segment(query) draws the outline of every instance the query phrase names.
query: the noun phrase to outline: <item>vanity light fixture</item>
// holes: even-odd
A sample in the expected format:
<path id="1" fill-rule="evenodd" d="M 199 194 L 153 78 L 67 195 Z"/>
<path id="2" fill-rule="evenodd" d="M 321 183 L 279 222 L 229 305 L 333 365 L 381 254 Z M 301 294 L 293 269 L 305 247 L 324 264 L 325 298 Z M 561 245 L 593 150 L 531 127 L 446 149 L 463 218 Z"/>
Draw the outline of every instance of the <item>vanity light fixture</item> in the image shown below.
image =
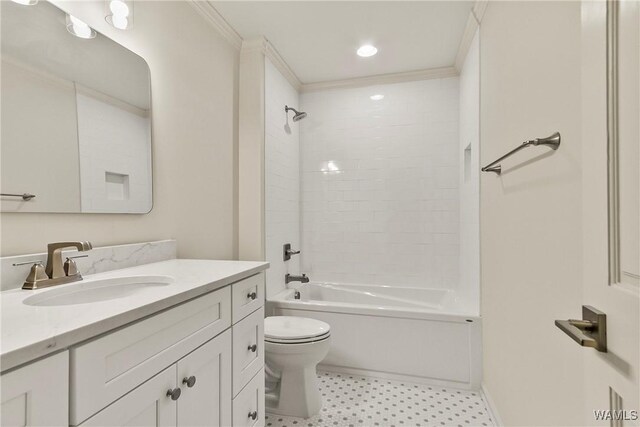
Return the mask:
<path id="1" fill-rule="evenodd" d="M 32 6 L 37 4 L 38 2 L 38 0 L 11 0 L 15 3 L 26 6 Z"/>
<path id="2" fill-rule="evenodd" d="M 370 95 L 370 99 L 374 101 L 378 101 L 384 99 L 385 96 L 382 94 L 375 94 L 371 96 Z"/>
<path id="3" fill-rule="evenodd" d="M 105 20 L 114 27 L 118 29 L 125 30 L 131 28 L 133 17 L 133 1 L 129 0 L 106 0 L 106 13 Z"/>
<path id="4" fill-rule="evenodd" d="M 81 20 L 72 15 L 68 14 L 66 16 L 66 25 L 68 32 L 77 37 L 84 39 L 91 39 L 96 37 L 96 32 L 87 24 Z"/>
<path id="5" fill-rule="evenodd" d="M 357 50 L 357 54 L 362 57 L 370 57 L 376 54 L 378 50 L 375 46 L 371 45 L 363 45 Z"/>

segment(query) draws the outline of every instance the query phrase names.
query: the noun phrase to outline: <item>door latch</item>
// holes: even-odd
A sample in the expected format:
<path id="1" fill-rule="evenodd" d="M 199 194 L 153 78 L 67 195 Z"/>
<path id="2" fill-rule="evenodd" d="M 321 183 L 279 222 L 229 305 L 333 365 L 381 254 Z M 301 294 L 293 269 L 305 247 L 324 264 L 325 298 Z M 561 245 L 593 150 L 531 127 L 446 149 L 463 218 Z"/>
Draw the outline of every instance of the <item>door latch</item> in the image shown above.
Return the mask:
<path id="1" fill-rule="evenodd" d="M 591 306 L 582 305 L 582 320 L 568 319 L 570 320 L 556 320 L 555 325 L 580 345 L 586 347 L 591 347 L 600 352 L 607 352 L 606 325 L 606 314 L 598 310 Z"/>

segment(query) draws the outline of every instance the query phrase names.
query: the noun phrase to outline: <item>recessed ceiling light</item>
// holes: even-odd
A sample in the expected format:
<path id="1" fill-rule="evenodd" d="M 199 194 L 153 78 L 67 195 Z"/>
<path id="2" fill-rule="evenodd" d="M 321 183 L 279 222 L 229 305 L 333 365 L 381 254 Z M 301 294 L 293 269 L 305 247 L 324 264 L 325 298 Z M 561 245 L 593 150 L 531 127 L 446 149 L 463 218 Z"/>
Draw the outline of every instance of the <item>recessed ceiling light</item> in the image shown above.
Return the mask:
<path id="1" fill-rule="evenodd" d="M 382 94 L 377 94 L 370 96 L 370 99 L 376 101 L 378 101 L 384 99 L 384 95 Z"/>
<path id="2" fill-rule="evenodd" d="M 66 16 L 67 28 L 68 32 L 77 37 L 85 39 L 91 39 L 96 37 L 96 33 L 89 25 L 72 15 L 68 14 Z"/>
<path id="3" fill-rule="evenodd" d="M 38 2 L 38 0 L 12 0 L 13 2 L 21 5 L 28 6 L 36 5 Z"/>
<path id="4" fill-rule="evenodd" d="M 371 45 L 363 45 L 357 50 L 357 54 L 362 57 L 370 57 L 376 54 L 377 53 L 377 49 L 375 46 Z"/>

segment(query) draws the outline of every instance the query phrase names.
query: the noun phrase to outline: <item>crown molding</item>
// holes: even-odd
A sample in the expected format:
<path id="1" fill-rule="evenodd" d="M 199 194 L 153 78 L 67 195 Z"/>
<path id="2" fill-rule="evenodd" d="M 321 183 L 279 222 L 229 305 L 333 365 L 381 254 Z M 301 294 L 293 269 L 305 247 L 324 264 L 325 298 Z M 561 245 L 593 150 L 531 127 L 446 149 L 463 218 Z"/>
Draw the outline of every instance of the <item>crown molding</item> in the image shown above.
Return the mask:
<path id="1" fill-rule="evenodd" d="M 250 39 L 242 40 L 241 45 L 241 54 L 257 53 L 261 53 L 266 56 L 266 47 L 268 42 L 265 37 L 260 36 L 255 38 Z"/>
<path id="2" fill-rule="evenodd" d="M 459 73 L 461 70 L 475 34 L 479 27 L 485 12 L 488 5 L 488 0 L 476 0 L 469 14 L 463 35 L 455 59 L 454 66 Z"/>
<path id="3" fill-rule="evenodd" d="M 222 16 L 209 1 L 203 0 L 188 0 L 188 3 L 202 16 L 217 30 L 224 39 L 232 45 L 235 49 L 240 50 L 243 43 L 243 39 L 235 30 Z"/>
<path id="4" fill-rule="evenodd" d="M 341 80 L 304 84 L 300 87 L 302 92 L 312 92 L 325 90 L 362 87 L 375 85 L 390 84 L 431 79 L 454 77 L 459 75 L 458 71 L 453 67 L 442 67 L 415 71 L 396 73 L 378 75 Z"/>
<path id="5" fill-rule="evenodd" d="M 479 26 L 473 13 L 474 12 L 470 12 L 467 21 L 459 47 L 456 56 L 454 64 L 455 69 L 459 72 L 461 72 L 464 62 L 471 45 L 473 39 L 476 32 Z"/>
<path id="6" fill-rule="evenodd" d="M 472 9 L 472 12 L 477 22 L 479 26 L 489 4 L 489 0 L 476 0 Z"/>
<path id="7" fill-rule="evenodd" d="M 270 59 L 273 64 L 278 70 L 297 91 L 300 91 L 303 85 L 299 79 L 293 71 L 271 43 L 268 40 L 265 47 L 265 56 Z"/>
<path id="8" fill-rule="evenodd" d="M 299 92 L 303 85 L 299 79 L 280 55 L 275 48 L 265 37 L 260 36 L 255 38 L 247 40 L 243 40 L 242 44 L 241 55 L 254 53 L 258 52 L 262 54 L 271 61 L 271 62 L 292 86 Z"/>

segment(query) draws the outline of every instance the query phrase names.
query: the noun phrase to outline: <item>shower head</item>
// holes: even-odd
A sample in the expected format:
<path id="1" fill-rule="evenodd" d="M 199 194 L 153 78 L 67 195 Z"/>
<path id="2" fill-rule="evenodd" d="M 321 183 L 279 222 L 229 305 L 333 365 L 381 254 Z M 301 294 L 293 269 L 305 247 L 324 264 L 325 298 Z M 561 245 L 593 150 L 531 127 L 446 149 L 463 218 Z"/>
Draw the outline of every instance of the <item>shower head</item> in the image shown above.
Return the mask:
<path id="1" fill-rule="evenodd" d="M 307 113 L 305 112 L 300 112 L 293 108 L 285 105 L 285 112 L 293 111 L 295 113 L 292 119 L 295 123 L 296 122 L 307 117 Z"/>

